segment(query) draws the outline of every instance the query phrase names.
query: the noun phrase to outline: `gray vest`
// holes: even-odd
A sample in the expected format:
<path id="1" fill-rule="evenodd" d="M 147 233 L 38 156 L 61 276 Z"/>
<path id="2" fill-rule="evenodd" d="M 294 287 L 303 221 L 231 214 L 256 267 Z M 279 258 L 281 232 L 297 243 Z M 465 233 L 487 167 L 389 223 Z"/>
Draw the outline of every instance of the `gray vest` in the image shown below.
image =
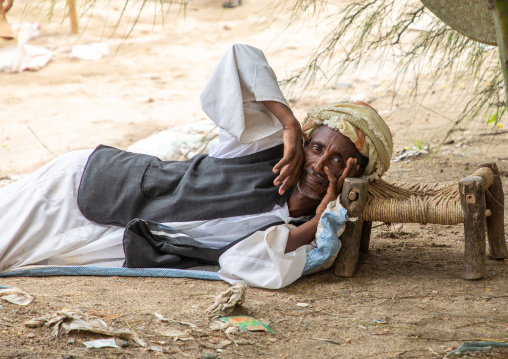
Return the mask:
<path id="1" fill-rule="evenodd" d="M 287 191 L 282 197 L 278 193 L 278 188 L 272 184 L 276 176 L 271 169 L 283 157 L 283 144 L 250 155 L 228 159 L 221 159 L 199 154 L 188 161 L 162 161 L 153 156 L 132 153 L 101 145 L 90 155 L 82 177 L 78 192 L 78 206 L 85 217 L 97 223 L 125 226 L 133 219 L 137 218 L 155 222 L 174 222 L 204 220 L 269 212 L 276 204 L 284 205 L 292 191 Z"/>

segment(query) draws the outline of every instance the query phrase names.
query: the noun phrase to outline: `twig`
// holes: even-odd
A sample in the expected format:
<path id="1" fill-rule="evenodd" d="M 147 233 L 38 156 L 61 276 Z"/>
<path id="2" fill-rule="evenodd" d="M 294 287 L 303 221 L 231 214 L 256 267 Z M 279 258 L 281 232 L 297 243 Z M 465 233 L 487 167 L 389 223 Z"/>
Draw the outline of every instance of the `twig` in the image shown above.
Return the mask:
<path id="1" fill-rule="evenodd" d="M 393 354 L 394 352 L 398 352 L 395 350 L 390 351 L 376 352 L 363 357 L 363 358 L 367 358 L 381 354 L 386 354 L 388 353 Z M 397 353 L 397 357 L 399 357 L 404 354 L 412 351 L 401 351 L 398 355 Z M 412 350 L 413 352 L 416 351 L 421 351 L 419 350 Z"/>
<path id="2" fill-rule="evenodd" d="M 473 326 L 479 324 L 484 324 L 489 322 L 485 321 L 481 321 L 483 322 L 479 322 L 467 324 L 455 327 L 454 328 L 454 329 L 465 328 L 463 327 Z"/>
<path id="3" fill-rule="evenodd" d="M 384 324 L 373 323 L 358 321 L 351 320 L 345 319 L 341 319 L 343 322 L 359 324 L 367 326 L 381 327 L 385 328 L 404 329 L 414 329 L 414 327 L 408 327 L 396 326 Z"/>
<path id="4" fill-rule="evenodd" d="M 55 158 L 57 157 L 40 139 L 37 135 L 28 124 L 27 126 L 30 131 L 31 131 L 34 136 L 43 147 Z"/>
<path id="5" fill-rule="evenodd" d="M 309 339 L 316 340 L 326 342 L 332 343 L 333 344 L 340 345 L 340 343 L 329 339 L 321 338 L 311 338 Z"/>
<path id="6" fill-rule="evenodd" d="M 494 136 L 496 135 L 508 133 L 508 130 L 499 130 L 501 131 L 497 131 L 492 133 L 482 133 L 478 135 L 480 136 Z"/>
<path id="7" fill-rule="evenodd" d="M 198 326 L 192 323 L 185 322 L 166 318 L 162 315 L 158 313 L 154 313 L 154 316 L 158 318 L 159 320 L 164 321 L 171 323 L 175 323 L 188 326 L 192 328 L 198 328 Z"/>
<path id="8" fill-rule="evenodd" d="M 472 338 L 467 340 L 474 341 L 483 341 L 499 343 L 507 343 L 507 341 L 503 340 L 499 340 L 488 338 Z"/>
<path id="9" fill-rule="evenodd" d="M 134 334 L 137 338 L 144 342 L 139 334 L 131 327 L 127 321 L 124 321 L 125 323 Z M 135 341 L 139 343 L 137 339 L 133 338 Z M 146 347 L 146 344 L 145 345 Z"/>

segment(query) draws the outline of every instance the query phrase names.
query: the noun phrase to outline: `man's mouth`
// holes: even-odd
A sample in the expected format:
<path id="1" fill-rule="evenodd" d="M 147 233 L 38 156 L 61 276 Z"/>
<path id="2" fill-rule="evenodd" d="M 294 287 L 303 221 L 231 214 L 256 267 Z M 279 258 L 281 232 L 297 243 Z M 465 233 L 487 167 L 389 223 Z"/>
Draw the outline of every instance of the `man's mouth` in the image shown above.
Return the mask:
<path id="1" fill-rule="evenodd" d="M 324 176 L 308 168 L 304 168 L 303 170 L 310 181 L 314 182 L 319 185 L 327 185 L 328 183 L 328 179 Z"/>

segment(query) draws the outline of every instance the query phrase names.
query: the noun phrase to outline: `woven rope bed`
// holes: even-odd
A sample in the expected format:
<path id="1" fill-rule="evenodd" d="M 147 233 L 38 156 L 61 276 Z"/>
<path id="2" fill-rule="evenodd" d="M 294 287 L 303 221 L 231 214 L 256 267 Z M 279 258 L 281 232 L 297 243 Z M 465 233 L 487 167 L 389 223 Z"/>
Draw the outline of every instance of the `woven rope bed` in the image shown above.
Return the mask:
<path id="1" fill-rule="evenodd" d="M 462 277 L 466 279 L 478 279 L 484 277 L 486 270 L 486 233 L 487 231 L 491 257 L 495 259 L 502 259 L 508 257 L 504 231 L 504 195 L 498 169 L 495 163 L 481 164 L 472 175 L 457 182 L 421 183 L 396 182 L 392 183 L 381 180 L 370 182 L 360 179 L 346 179 L 341 196 L 342 203 L 348 211 L 349 216 L 359 218 L 353 222 L 347 222 L 345 230 L 341 237 L 342 247 L 337 258 L 335 273 L 340 276 L 347 277 L 354 275 L 360 252 L 368 252 L 372 222 L 397 223 L 412 223 L 449 225 L 464 224 L 465 240 L 464 261 Z"/>
<path id="2" fill-rule="evenodd" d="M 410 223 L 452 225 L 464 223 L 464 213 L 461 205 L 458 182 L 427 183 L 389 182 L 378 180 L 370 183 L 368 192 L 369 196 L 363 214 L 363 221 L 376 221 L 388 223 Z M 489 168 L 483 167 L 475 171 L 470 177 L 476 176 L 481 178 L 484 190 L 488 189 L 493 183 L 493 173 Z"/>

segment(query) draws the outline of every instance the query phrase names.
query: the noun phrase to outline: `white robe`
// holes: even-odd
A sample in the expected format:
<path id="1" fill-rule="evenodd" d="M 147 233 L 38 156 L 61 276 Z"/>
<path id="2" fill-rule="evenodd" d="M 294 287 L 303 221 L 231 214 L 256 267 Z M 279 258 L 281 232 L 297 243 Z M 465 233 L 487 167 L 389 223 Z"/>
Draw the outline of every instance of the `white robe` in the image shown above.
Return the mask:
<path id="1" fill-rule="evenodd" d="M 13 269 L 29 265 L 77 265 L 122 266 L 124 259 L 122 240 L 124 227 L 97 224 L 86 219 L 81 213 L 77 205 L 77 192 L 84 167 L 92 150 L 80 150 L 58 157 L 22 180 L 0 189 L 0 271 Z M 246 45 L 233 45 L 223 56 L 201 95 L 202 108 L 221 129 L 218 142 L 210 147 L 210 156 L 221 158 L 231 158 L 251 154 L 282 143 L 282 126 L 272 113 L 259 101 L 278 101 L 288 106 L 277 84 L 275 76 L 261 51 Z M 243 282 L 250 285 L 268 288 L 282 288 L 301 276 L 306 260 L 306 254 L 314 245 L 306 245 L 290 253 L 284 254 L 290 226 L 286 224 L 258 232 L 226 251 L 220 259 L 220 277 L 231 283 Z M 267 217 L 276 216 L 286 223 L 291 220 L 287 206 L 277 206 L 267 213 L 202 221 L 167 223 L 171 227 L 184 230 L 192 237 L 212 247 L 219 248 L 230 243 L 234 238 L 251 233 L 262 225 Z"/>

